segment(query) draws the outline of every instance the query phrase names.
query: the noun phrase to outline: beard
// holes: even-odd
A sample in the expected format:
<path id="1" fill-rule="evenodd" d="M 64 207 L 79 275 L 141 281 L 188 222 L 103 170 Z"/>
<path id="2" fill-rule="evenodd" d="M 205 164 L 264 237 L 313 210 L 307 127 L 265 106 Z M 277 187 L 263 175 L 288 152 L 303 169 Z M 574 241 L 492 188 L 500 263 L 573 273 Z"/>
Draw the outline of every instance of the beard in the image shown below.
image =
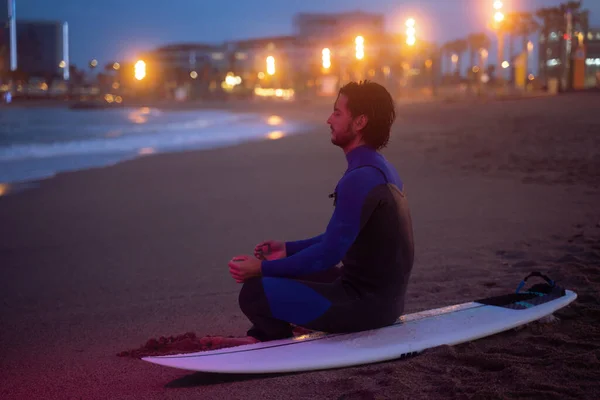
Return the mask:
<path id="1" fill-rule="evenodd" d="M 331 143 L 341 148 L 344 148 L 352 142 L 356 138 L 356 134 L 352 132 L 351 127 L 351 122 L 345 128 L 337 130 L 334 130 L 331 134 Z"/>

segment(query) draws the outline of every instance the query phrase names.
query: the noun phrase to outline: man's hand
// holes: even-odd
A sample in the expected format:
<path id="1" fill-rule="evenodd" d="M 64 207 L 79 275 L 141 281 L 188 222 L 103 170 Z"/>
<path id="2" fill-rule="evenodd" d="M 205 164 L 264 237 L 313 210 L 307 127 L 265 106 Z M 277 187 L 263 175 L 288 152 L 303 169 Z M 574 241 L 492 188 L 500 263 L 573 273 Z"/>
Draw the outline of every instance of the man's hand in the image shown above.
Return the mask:
<path id="1" fill-rule="evenodd" d="M 247 255 L 241 255 L 233 258 L 228 264 L 230 273 L 233 279 L 238 283 L 242 283 L 249 279 L 253 277 L 262 276 L 261 265 L 261 260 Z"/>
<path id="2" fill-rule="evenodd" d="M 285 242 L 272 240 L 268 240 L 260 243 L 255 247 L 254 252 L 255 257 L 259 259 L 271 260 L 275 260 L 284 258 L 287 256 Z"/>

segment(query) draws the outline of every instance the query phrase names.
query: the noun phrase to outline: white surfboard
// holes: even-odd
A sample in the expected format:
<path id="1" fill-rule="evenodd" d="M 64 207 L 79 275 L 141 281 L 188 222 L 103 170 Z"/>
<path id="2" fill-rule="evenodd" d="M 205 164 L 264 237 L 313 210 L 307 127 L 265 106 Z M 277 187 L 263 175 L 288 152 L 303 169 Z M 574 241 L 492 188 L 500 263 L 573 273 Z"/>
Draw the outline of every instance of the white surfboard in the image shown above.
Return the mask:
<path id="1" fill-rule="evenodd" d="M 454 345 L 499 333 L 542 318 L 566 306 L 577 298 L 576 293 L 567 289 L 562 296 L 540 295 L 531 299 L 511 294 L 500 300 L 501 305 L 489 305 L 498 297 L 470 302 L 404 315 L 393 325 L 377 329 L 353 333 L 331 334 L 317 332 L 291 338 L 209 351 L 176 355 L 146 357 L 142 360 L 161 365 L 193 371 L 225 373 L 279 373 L 338 368 L 378 362 L 407 357 L 440 345 Z"/>

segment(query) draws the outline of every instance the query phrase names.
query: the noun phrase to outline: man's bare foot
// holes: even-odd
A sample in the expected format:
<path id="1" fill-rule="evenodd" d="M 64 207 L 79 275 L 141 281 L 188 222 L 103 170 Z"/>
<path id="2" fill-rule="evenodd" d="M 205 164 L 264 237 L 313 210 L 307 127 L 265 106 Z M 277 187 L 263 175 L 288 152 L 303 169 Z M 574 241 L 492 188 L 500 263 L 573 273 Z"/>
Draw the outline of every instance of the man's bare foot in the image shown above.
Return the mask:
<path id="1" fill-rule="evenodd" d="M 295 328 L 294 326 L 293 332 L 294 336 L 301 336 L 307 334 L 313 333 L 316 332 L 303 327 L 297 326 Z"/>
<path id="2" fill-rule="evenodd" d="M 146 344 L 140 348 L 121 352 L 117 355 L 124 357 L 125 356 L 140 358 L 147 356 L 155 356 L 196 352 L 213 350 L 251 344 L 259 342 L 260 341 L 251 336 L 239 337 L 207 336 L 199 338 L 192 331 L 183 335 L 166 337 L 161 337 L 158 339 L 149 339 Z"/>
<path id="3" fill-rule="evenodd" d="M 212 342 L 219 345 L 220 348 L 229 347 L 252 344 L 260 342 L 259 340 L 255 338 L 250 336 L 244 337 L 213 337 Z"/>

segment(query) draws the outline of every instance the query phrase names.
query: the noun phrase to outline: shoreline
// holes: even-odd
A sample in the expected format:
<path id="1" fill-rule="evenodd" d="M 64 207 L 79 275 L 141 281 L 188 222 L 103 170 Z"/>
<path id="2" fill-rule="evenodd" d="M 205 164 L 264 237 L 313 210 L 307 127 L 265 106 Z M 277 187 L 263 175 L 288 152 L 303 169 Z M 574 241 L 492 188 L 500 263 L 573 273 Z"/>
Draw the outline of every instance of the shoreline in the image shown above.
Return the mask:
<path id="1" fill-rule="evenodd" d="M 219 148 L 235 146 L 249 142 L 259 141 L 278 140 L 287 136 L 303 134 L 316 128 L 315 112 L 305 108 L 298 110 L 293 108 L 288 104 L 283 104 L 275 109 L 267 109 L 265 104 L 256 104 L 252 105 L 244 104 L 215 104 L 190 105 L 186 107 L 175 107 L 171 105 L 156 104 L 142 105 L 147 103 L 141 103 L 140 105 L 123 107 L 127 109 L 150 108 L 165 112 L 188 111 L 207 111 L 211 110 L 227 112 L 238 115 L 249 115 L 267 118 L 274 116 L 281 118 L 289 125 L 291 130 L 282 130 L 277 128 L 279 124 L 268 127 L 265 123 L 265 134 L 242 138 L 221 140 L 217 139 L 210 144 L 193 145 L 187 148 L 161 150 L 154 149 L 150 152 L 133 154 L 107 164 L 80 167 L 60 171 L 53 171 L 50 175 L 20 180 L 8 181 L 0 181 L 0 197 L 17 193 L 21 191 L 39 187 L 40 182 L 53 179 L 60 174 L 104 168 L 108 168 L 118 164 L 145 157 L 168 153 L 178 153 L 194 151 L 208 151 Z M 41 106 L 24 107 L 33 110 Z M 100 112 L 105 110 L 96 110 Z"/>

